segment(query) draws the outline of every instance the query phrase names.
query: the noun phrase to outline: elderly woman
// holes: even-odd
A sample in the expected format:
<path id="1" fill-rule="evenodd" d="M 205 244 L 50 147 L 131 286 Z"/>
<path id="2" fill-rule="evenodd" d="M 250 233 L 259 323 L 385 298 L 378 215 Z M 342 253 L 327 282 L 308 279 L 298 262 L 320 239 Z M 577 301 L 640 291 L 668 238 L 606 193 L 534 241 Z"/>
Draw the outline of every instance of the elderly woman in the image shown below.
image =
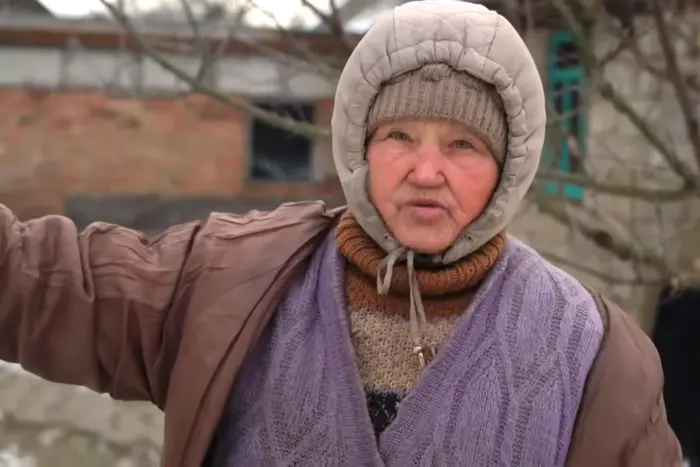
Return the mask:
<path id="1" fill-rule="evenodd" d="M 334 159 L 349 207 L 327 212 L 321 203 L 287 204 L 272 212 L 212 216 L 207 220 L 173 228 L 155 240 L 116 226 L 97 224 L 78 234 L 70 220 L 54 216 L 20 224 L 6 209 L 1 216 L 0 358 L 18 363 L 46 379 L 87 386 L 120 399 L 151 400 L 165 411 L 166 428 L 163 461 L 165 466 L 412 465 L 631 467 L 680 465 L 678 442 L 667 423 L 662 398 L 662 376 L 655 348 L 625 314 L 505 232 L 538 167 L 545 131 L 545 98 L 536 65 L 517 32 L 504 18 L 480 5 L 451 0 L 409 2 L 381 17 L 356 47 L 339 80 L 332 125 Z"/>

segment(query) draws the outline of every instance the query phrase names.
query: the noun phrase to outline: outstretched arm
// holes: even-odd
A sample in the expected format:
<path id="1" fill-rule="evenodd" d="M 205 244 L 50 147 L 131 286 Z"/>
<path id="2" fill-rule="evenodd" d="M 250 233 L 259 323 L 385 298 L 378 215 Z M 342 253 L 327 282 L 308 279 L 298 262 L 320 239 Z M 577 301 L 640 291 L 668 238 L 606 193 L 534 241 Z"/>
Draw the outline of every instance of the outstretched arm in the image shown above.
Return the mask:
<path id="1" fill-rule="evenodd" d="M 71 220 L 60 216 L 51 216 L 20 223 L 8 208 L 0 206 L 0 359 L 21 364 L 27 370 L 50 381 L 85 386 L 120 399 L 163 401 L 169 373 L 161 358 L 162 330 L 170 310 L 177 298 L 193 244 L 200 228 L 199 222 L 174 227 L 151 242 L 142 234 L 122 227 L 101 223 L 93 224 L 80 234 Z"/>

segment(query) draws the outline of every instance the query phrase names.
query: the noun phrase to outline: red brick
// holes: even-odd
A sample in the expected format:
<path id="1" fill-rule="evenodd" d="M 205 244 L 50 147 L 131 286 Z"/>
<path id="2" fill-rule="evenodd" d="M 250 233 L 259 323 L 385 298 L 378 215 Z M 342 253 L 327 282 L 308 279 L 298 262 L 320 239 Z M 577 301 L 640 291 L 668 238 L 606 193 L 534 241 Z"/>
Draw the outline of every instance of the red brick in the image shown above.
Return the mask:
<path id="1" fill-rule="evenodd" d="M 317 184 L 246 185 L 247 121 L 245 116 L 204 96 L 191 96 L 142 100 L 126 99 L 91 91 L 48 92 L 34 89 L 2 88 L 0 98 L 4 117 L 0 119 L 0 167 L 2 171 L 0 190 L 1 200 L 15 211 L 21 219 L 62 211 L 65 198 L 73 194 L 104 195 L 155 193 L 180 196 L 300 196 L 313 197 L 340 194 L 340 188 L 336 182 Z M 325 100 L 317 105 L 315 122 L 322 124 L 330 122 L 332 100 Z"/>

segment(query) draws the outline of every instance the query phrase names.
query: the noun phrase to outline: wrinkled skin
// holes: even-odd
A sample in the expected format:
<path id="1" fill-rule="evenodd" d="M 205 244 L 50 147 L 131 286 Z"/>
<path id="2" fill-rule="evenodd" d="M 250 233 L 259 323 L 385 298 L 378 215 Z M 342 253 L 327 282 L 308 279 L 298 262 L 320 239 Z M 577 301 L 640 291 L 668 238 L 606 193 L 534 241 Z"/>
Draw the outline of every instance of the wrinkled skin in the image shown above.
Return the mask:
<path id="1" fill-rule="evenodd" d="M 401 120 L 384 124 L 378 127 L 369 139 L 366 156 L 369 166 L 369 187 L 370 199 L 381 215 L 390 233 L 403 245 L 419 253 L 438 254 L 449 248 L 463 229 L 480 215 L 488 203 L 499 179 L 500 169 L 487 144 L 465 125 L 457 122 L 445 120 Z"/>

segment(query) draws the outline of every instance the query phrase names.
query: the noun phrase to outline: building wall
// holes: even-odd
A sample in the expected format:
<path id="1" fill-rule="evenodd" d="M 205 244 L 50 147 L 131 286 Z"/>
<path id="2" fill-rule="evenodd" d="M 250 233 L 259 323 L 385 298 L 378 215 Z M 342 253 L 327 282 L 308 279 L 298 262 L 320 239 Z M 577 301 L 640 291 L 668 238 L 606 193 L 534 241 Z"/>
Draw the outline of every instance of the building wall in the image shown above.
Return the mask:
<path id="1" fill-rule="evenodd" d="M 7 86 L 26 85 L 51 89 L 114 89 L 126 94 L 135 94 L 140 90 L 150 93 L 164 92 L 169 93 L 186 91 L 187 85 L 149 58 L 126 51 L 85 49 L 78 44 L 68 44 L 62 49 L 48 47 L 0 46 L 0 62 L 11 65 L 0 70 L 0 85 Z M 286 95 L 298 98 L 319 99 L 333 95 L 333 84 L 311 66 L 305 68 L 299 67 L 291 70 L 270 57 L 249 55 L 228 55 L 219 59 L 212 72 L 212 80 L 217 89 L 227 92 L 267 98 Z M 194 55 L 164 55 L 169 61 L 193 76 L 198 72 L 202 60 Z"/>
<path id="2" fill-rule="evenodd" d="M 134 194 L 158 194 L 166 196 L 258 196 L 323 197 L 340 193 L 337 183 L 325 179 L 330 152 L 320 144 L 312 153 L 318 175 L 313 183 L 248 183 L 249 142 L 248 117 L 210 99 L 198 96 L 137 99 L 114 97 L 92 90 L 54 92 L 13 87 L 0 89 L 0 103 L 4 116 L 0 121 L 0 191 L 4 201 L 23 218 L 62 212 L 65 198 L 72 195 L 99 196 Z M 329 113 L 330 101 L 322 100 L 316 106 L 315 113 L 320 121 Z"/>
<path id="3" fill-rule="evenodd" d="M 146 194 L 169 196 L 312 198 L 333 198 L 342 194 L 339 185 L 327 174 L 332 164 L 329 146 L 325 143 L 314 144 L 311 151 L 311 180 L 306 183 L 251 183 L 247 175 L 252 156 L 250 118 L 202 96 L 185 96 L 186 86 L 151 60 L 123 51 L 87 50 L 74 43 L 64 49 L 33 47 L 0 47 L 0 103 L 4 111 L 0 123 L 0 164 L 3 168 L 0 185 L 3 200 L 24 218 L 62 211 L 68 196 L 112 196 Z M 240 99 L 291 100 L 313 103 L 315 123 L 328 124 L 332 107 L 333 85 L 311 70 L 291 70 L 264 56 L 229 55 L 218 61 L 212 81 L 217 89 Z M 200 64 L 196 57 L 180 55 L 169 58 L 183 69 L 195 74 Z"/>

